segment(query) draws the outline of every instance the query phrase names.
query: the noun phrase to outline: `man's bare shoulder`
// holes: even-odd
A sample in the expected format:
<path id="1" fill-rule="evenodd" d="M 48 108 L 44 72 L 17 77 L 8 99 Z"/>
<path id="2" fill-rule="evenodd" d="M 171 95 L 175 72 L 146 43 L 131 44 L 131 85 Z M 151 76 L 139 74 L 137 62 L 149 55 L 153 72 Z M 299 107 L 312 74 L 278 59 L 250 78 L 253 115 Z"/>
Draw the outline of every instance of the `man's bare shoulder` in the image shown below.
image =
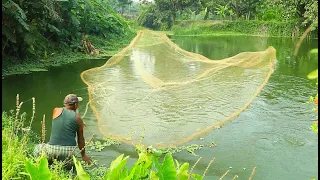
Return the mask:
<path id="1" fill-rule="evenodd" d="M 53 114 L 53 119 L 54 119 L 61 115 L 61 114 L 63 110 L 64 109 L 60 107 L 56 107 L 55 109 L 54 107 Z"/>

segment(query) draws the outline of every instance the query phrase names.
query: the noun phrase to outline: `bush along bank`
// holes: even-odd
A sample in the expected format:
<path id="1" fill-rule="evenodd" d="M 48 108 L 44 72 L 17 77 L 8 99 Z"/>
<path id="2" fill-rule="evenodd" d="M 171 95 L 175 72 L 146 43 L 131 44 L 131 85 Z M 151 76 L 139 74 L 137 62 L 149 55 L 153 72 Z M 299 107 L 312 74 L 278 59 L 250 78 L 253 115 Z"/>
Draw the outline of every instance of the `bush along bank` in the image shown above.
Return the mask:
<path id="1" fill-rule="evenodd" d="M 96 36 L 87 36 L 87 39 L 91 42 L 94 47 L 100 51 L 100 53 L 94 56 L 89 55 L 91 54 L 86 54 L 80 51 L 74 51 L 72 48 L 66 47 L 63 49 L 55 50 L 55 52 L 46 55 L 42 57 L 32 58 L 30 57 L 23 60 L 13 57 L 3 57 L 2 78 L 12 75 L 23 74 L 28 74 L 33 72 L 42 71 L 47 71 L 49 67 L 58 66 L 71 63 L 77 62 L 83 59 L 103 59 L 107 60 L 111 56 L 115 55 L 116 53 L 120 51 L 129 44 L 136 34 L 136 31 L 131 31 L 126 35 L 122 37 L 116 37 L 107 40 L 103 38 Z"/>
<path id="2" fill-rule="evenodd" d="M 54 1 L 40 0 L 38 4 L 31 0 L 21 1 L 6 0 L 2 2 L 2 29 L 2 55 L 4 67 L 2 69 L 3 76 L 14 74 L 27 73 L 30 71 L 41 71 L 52 64 L 55 65 L 76 61 L 76 59 L 82 58 L 80 51 L 89 55 L 94 55 L 103 54 L 107 51 L 113 51 L 115 50 L 110 42 L 117 43 L 129 38 L 132 31 L 134 31 L 131 23 L 115 12 L 110 3 L 105 1 L 87 0 Z M 105 43 L 106 49 L 99 49 L 91 39 L 100 39 L 110 43 Z"/>
<path id="3" fill-rule="evenodd" d="M 208 21 L 208 23 L 202 23 L 204 22 L 199 23 L 195 22 L 185 23 L 180 23 L 174 26 L 173 29 L 174 35 L 192 36 L 209 35 L 246 35 L 254 36 L 277 37 L 292 37 L 296 38 L 300 37 L 303 33 L 307 27 L 300 27 L 295 23 L 286 22 L 270 21 L 264 21 L 252 20 L 248 21 L 244 20 L 240 20 L 238 21 L 221 21 L 220 23 Z M 316 38 L 318 37 L 316 28 L 309 36 L 309 38 Z"/>

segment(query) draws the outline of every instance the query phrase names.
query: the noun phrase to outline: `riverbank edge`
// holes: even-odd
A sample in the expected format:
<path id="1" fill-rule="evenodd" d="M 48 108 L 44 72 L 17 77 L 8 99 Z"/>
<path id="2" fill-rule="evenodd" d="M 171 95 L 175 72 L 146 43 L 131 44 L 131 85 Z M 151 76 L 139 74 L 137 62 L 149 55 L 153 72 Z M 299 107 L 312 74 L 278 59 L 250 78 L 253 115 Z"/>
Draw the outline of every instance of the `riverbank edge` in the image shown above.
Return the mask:
<path id="1" fill-rule="evenodd" d="M 185 37 L 201 37 L 201 36 L 205 37 L 209 37 L 226 36 L 242 36 L 255 37 L 270 38 L 268 37 L 275 38 L 292 38 L 288 36 L 273 36 L 261 35 L 245 34 L 233 32 L 216 32 L 209 34 L 205 34 L 189 35 L 177 35 L 172 32 L 167 32 L 166 34 L 170 36 Z M 308 39 L 312 39 L 316 40 L 319 38 L 315 37 L 312 37 Z"/>
<path id="2" fill-rule="evenodd" d="M 242 20 L 236 21 L 210 21 L 210 20 L 206 22 L 204 21 L 196 22 L 198 21 L 185 21 L 179 22 L 173 27 L 171 31 L 165 31 L 166 35 L 183 36 L 191 37 L 196 36 L 243 36 L 266 37 L 291 38 L 294 34 L 294 38 L 299 38 L 303 34 L 306 27 L 298 27 L 299 30 L 295 29 L 295 23 L 291 22 L 282 22 L 262 21 L 254 20 L 246 21 Z M 309 39 L 318 39 L 317 29 L 309 34 Z"/>
<path id="3" fill-rule="evenodd" d="M 47 71 L 51 67 L 56 67 L 72 63 L 78 62 L 84 59 L 108 59 L 112 56 L 119 52 L 130 43 L 133 38 L 135 37 L 137 32 L 133 32 L 135 33 L 130 33 L 122 37 L 116 39 L 112 39 L 108 41 L 99 37 L 94 36 L 90 36 L 88 38 L 97 49 L 102 50 L 103 53 L 95 56 L 91 56 L 87 54 L 80 52 L 74 52 L 71 48 L 67 48 L 61 51 L 51 54 L 46 58 L 37 58 L 33 59 L 29 58 L 24 60 L 23 62 L 16 60 L 2 57 L 3 59 L 2 76 L 2 80 L 9 76 L 25 74 L 29 74 L 33 72 Z"/>

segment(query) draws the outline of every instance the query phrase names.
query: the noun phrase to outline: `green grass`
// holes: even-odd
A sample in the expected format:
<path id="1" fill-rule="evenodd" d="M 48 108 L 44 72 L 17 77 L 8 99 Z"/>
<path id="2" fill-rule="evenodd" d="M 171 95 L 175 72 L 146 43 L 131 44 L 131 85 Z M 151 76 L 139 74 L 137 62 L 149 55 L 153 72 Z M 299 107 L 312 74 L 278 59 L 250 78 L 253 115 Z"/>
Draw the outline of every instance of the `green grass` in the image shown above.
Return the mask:
<path id="1" fill-rule="evenodd" d="M 14 120 L 13 118 L 8 116 L 7 113 L 2 113 L 2 122 L 7 125 L 3 125 L 2 130 L 2 178 L 4 179 L 8 179 L 11 177 L 15 177 L 20 176 L 19 172 L 23 170 L 24 166 L 23 165 L 24 161 L 26 158 L 26 154 L 27 152 L 25 151 L 27 144 L 25 143 L 21 143 L 17 136 L 12 136 L 11 126 L 8 124 Z"/>
<path id="2" fill-rule="evenodd" d="M 253 36 L 276 37 L 291 37 L 295 24 L 288 22 L 279 22 L 265 21 L 251 20 L 249 21 L 222 21 L 224 22 L 209 21 L 206 23 L 202 21 L 200 23 L 196 22 L 189 22 L 185 23 L 181 22 L 174 26 L 173 29 L 174 35 L 183 36 L 205 36 L 234 35 L 246 35 Z M 312 38 L 317 38 L 317 33 L 312 33 Z M 304 32 L 304 28 L 300 28 L 300 36 Z"/>
<path id="3" fill-rule="evenodd" d="M 27 132 L 21 130 L 21 127 L 24 127 L 25 121 L 25 114 L 19 115 L 18 118 L 3 111 L 2 116 L 2 174 L 2 179 L 20 178 L 24 179 L 27 177 L 23 173 L 25 170 L 25 161 L 31 158 L 35 142 L 40 139 L 31 131 Z"/>

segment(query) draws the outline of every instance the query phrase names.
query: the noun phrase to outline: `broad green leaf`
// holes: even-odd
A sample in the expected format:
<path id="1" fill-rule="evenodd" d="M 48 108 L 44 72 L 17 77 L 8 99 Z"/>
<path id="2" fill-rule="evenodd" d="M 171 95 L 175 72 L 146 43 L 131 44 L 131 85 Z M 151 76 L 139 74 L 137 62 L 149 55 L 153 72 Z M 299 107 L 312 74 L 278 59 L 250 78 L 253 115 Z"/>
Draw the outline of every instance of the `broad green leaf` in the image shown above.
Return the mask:
<path id="1" fill-rule="evenodd" d="M 160 180 L 175 180 L 176 178 L 176 170 L 175 168 L 173 159 L 171 154 L 169 153 L 164 157 L 164 161 L 161 165 L 160 171 L 159 169 L 156 175 L 159 177 Z"/>
<path id="2" fill-rule="evenodd" d="M 152 165 L 152 158 L 153 156 L 146 153 L 145 152 L 143 156 L 141 156 L 141 160 L 145 163 L 143 163 L 143 168 L 146 169 L 151 169 Z"/>
<path id="3" fill-rule="evenodd" d="M 151 170 L 150 174 L 150 178 L 149 176 L 150 180 L 159 180 L 159 177 L 157 177 L 156 173 L 154 173 L 156 172 Z"/>
<path id="4" fill-rule="evenodd" d="M 158 172 L 159 171 L 161 170 L 161 166 L 159 162 L 159 158 L 155 157 L 152 157 L 152 161 L 154 165 L 154 166 Z"/>
<path id="5" fill-rule="evenodd" d="M 30 176 L 32 180 L 34 180 L 38 179 L 37 176 L 38 172 L 38 168 L 34 165 L 27 159 L 25 161 L 25 166 L 27 173 L 29 173 Z"/>
<path id="6" fill-rule="evenodd" d="M 201 175 L 197 174 L 193 174 L 190 176 L 196 180 L 202 180 L 203 178 Z"/>
<path id="7" fill-rule="evenodd" d="M 313 54 L 318 54 L 318 49 L 314 49 L 310 50 L 310 53 Z"/>
<path id="8" fill-rule="evenodd" d="M 177 180 L 188 180 L 188 175 L 189 177 L 188 171 L 189 167 L 189 163 L 184 163 L 177 171 Z"/>
<path id="9" fill-rule="evenodd" d="M 179 169 L 180 167 L 180 166 L 179 162 L 175 159 L 176 165 L 176 169 Z"/>
<path id="10" fill-rule="evenodd" d="M 136 162 L 134 166 L 130 169 L 129 174 L 127 178 L 128 179 L 129 178 L 130 179 L 134 176 L 135 172 L 136 169 L 138 165 L 137 162 Z"/>
<path id="11" fill-rule="evenodd" d="M 136 165 L 136 172 L 134 176 L 136 178 L 145 178 L 149 176 L 150 171 L 152 167 L 152 162 L 153 164 L 152 158 L 153 156 L 144 151 L 143 150 L 140 154 L 139 152 L 139 158 L 135 165 Z"/>
<path id="12" fill-rule="evenodd" d="M 71 16 L 71 21 L 74 26 L 79 26 L 80 24 L 80 22 L 76 16 L 72 15 Z"/>
<path id="13" fill-rule="evenodd" d="M 122 180 L 126 179 L 128 176 L 128 170 L 126 166 L 123 168 L 121 175 L 120 173 L 120 175 L 119 179 Z"/>
<path id="14" fill-rule="evenodd" d="M 16 37 L 14 33 L 11 31 L 13 30 L 11 30 L 5 26 L 2 25 L 2 34 L 6 36 L 5 37 L 13 43 L 16 43 Z"/>
<path id="15" fill-rule="evenodd" d="M 57 27 L 53 25 L 48 23 L 49 24 L 47 24 L 50 32 L 53 32 L 60 33 L 60 31 Z"/>
<path id="16" fill-rule="evenodd" d="M 139 165 L 137 165 L 133 174 L 132 173 L 132 178 L 135 179 L 142 179 L 139 177 L 142 177 L 142 167 L 140 163 Z"/>
<path id="17" fill-rule="evenodd" d="M 48 163 L 47 158 L 43 156 L 40 160 L 39 165 L 39 167 L 38 167 L 32 163 L 27 159 L 25 162 L 25 165 L 27 173 L 29 174 L 32 180 L 51 180 L 52 178 L 51 172 L 50 171 L 48 167 Z"/>
<path id="18" fill-rule="evenodd" d="M 116 167 L 117 165 L 118 167 L 118 164 L 122 161 L 124 154 L 122 154 L 118 156 L 115 160 L 111 162 L 110 169 L 112 169 Z"/>
<path id="19" fill-rule="evenodd" d="M 117 159 L 112 162 L 108 171 L 104 177 L 104 179 L 119 179 L 119 178 L 121 174 L 122 168 L 126 165 L 127 161 L 127 160 L 129 157 L 130 156 L 126 156 L 124 159 L 123 156 L 125 154 L 121 154 L 120 156 L 116 158 Z"/>
<path id="20" fill-rule="evenodd" d="M 317 79 L 318 77 L 318 69 L 315 70 L 310 73 L 309 73 L 307 77 L 309 78 L 307 79 Z"/>
<path id="21" fill-rule="evenodd" d="M 77 174 L 77 175 L 79 178 L 79 180 L 90 180 L 90 178 L 89 174 L 86 173 L 83 168 L 80 162 L 76 160 L 76 159 L 73 155 L 73 160 L 76 168 Z"/>
<path id="22" fill-rule="evenodd" d="M 48 166 L 48 162 L 46 157 L 43 156 L 40 161 L 39 166 L 39 179 L 42 180 L 50 180 L 52 177 L 52 175 Z"/>

